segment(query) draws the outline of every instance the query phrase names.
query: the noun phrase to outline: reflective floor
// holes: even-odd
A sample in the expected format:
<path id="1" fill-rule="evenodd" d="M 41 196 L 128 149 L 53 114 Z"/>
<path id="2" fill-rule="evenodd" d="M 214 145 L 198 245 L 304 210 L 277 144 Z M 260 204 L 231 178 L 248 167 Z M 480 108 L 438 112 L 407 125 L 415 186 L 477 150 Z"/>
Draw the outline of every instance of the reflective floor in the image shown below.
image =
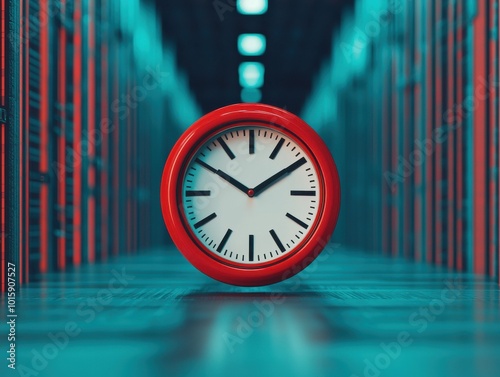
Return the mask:
<path id="1" fill-rule="evenodd" d="M 355 252 L 333 247 L 321 255 L 321 261 L 312 265 L 300 275 L 285 282 L 268 287 L 249 289 L 229 286 L 216 282 L 196 271 L 173 249 L 119 259 L 107 264 L 83 267 L 78 271 L 49 275 L 46 281 L 31 284 L 23 290 L 18 302 L 17 372 L 12 372 L 2 364 L 0 375 L 43 376 L 53 377 L 64 376 L 218 376 L 256 377 L 267 376 L 491 376 L 500 375 L 500 305 L 498 284 L 471 275 L 450 273 L 439 268 Z"/>

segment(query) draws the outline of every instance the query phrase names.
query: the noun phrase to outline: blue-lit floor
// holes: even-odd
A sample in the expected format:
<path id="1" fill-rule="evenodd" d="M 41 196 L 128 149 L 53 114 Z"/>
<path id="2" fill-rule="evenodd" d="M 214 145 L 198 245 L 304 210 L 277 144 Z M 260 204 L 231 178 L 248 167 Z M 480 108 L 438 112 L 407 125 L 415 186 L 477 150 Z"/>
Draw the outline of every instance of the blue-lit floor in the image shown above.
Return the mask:
<path id="1" fill-rule="evenodd" d="M 23 290 L 18 302 L 17 372 L 26 371 L 15 375 L 88 377 L 93 376 L 232 376 L 349 376 L 500 376 L 500 306 L 498 284 L 470 275 L 448 273 L 438 268 L 338 249 L 322 256 L 323 260 L 293 279 L 273 286 L 253 289 L 233 287 L 213 281 L 195 270 L 174 249 L 120 259 L 112 263 L 84 267 L 77 271 L 50 275 L 47 281 L 31 284 Z"/>

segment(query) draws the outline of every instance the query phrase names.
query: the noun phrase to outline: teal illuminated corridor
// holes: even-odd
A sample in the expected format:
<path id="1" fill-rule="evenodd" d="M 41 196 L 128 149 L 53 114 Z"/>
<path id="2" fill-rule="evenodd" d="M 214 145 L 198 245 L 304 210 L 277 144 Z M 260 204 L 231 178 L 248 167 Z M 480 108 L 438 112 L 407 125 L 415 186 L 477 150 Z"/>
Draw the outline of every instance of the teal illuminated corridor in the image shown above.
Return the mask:
<path id="1" fill-rule="evenodd" d="M 497 284 L 470 274 L 453 274 L 440 268 L 346 250 L 333 244 L 318 261 L 301 274 L 285 282 L 265 288 L 238 288 L 215 282 L 196 271 L 173 249 L 122 258 L 114 262 L 48 276 L 24 289 L 18 303 L 19 320 L 18 368 L 31 368 L 23 375 L 62 376 L 70 374 L 74 377 L 99 376 L 232 376 L 236 373 L 239 377 L 285 375 L 290 377 L 323 376 L 457 376 L 490 377 L 500 370 L 500 293 Z"/>
<path id="2" fill-rule="evenodd" d="M 500 369 L 500 0 L 0 0 L 0 377 L 499 377 Z"/>

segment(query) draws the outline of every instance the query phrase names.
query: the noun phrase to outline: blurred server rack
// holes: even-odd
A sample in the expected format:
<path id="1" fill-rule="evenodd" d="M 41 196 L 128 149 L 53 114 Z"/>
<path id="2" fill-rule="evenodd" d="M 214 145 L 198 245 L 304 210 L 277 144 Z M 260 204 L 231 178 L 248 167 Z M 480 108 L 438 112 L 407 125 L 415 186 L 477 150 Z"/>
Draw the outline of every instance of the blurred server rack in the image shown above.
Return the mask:
<path id="1" fill-rule="evenodd" d="M 2 0 L 2 33 L 1 48 L 2 78 L 0 151 L 2 194 L 1 220 L 2 291 L 6 289 L 5 262 L 17 263 L 19 281 L 23 283 L 40 274 L 104 260 L 120 253 L 131 253 L 161 245 L 167 241 L 158 204 L 161 169 L 169 149 L 181 131 L 201 114 L 182 73 L 177 69 L 173 49 L 162 42 L 161 28 L 153 9 L 137 0 L 125 3 L 114 0 L 27 0 L 13 3 Z"/>
<path id="2" fill-rule="evenodd" d="M 499 0 L 461 2 L 444 0 L 430 2 L 413 0 L 402 2 L 379 0 L 357 2 L 354 12 L 346 16 L 340 31 L 334 35 L 329 74 L 321 72 L 311 95 L 304 108 L 303 116 L 329 140 L 338 160 L 343 189 L 342 242 L 357 248 L 382 251 L 393 256 L 400 256 L 499 278 L 499 143 Z M 329 98 L 336 111 L 325 117 L 317 108 L 324 107 L 322 98 Z M 324 82 L 329 82 L 329 90 L 324 87 Z M 359 190 L 359 186 L 371 189 Z"/>

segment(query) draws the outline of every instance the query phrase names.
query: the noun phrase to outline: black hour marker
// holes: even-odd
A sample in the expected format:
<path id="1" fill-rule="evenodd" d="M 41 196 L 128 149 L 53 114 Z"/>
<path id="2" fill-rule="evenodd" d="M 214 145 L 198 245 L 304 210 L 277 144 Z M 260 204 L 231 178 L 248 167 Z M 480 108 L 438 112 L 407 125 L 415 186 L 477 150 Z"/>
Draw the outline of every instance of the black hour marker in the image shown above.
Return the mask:
<path id="1" fill-rule="evenodd" d="M 185 193 L 186 197 L 203 196 L 209 196 L 211 195 L 211 191 L 207 190 L 187 190 Z"/>
<path id="2" fill-rule="evenodd" d="M 213 213 L 209 215 L 195 224 L 194 223 L 194 228 L 197 229 L 206 224 L 217 217 L 216 213 Z"/>
<path id="3" fill-rule="evenodd" d="M 308 227 L 308 225 L 299 219 L 289 213 L 287 213 L 286 216 L 287 217 L 292 220 L 305 229 L 309 228 Z"/>
<path id="4" fill-rule="evenodd" d="M 278 237 L 273 228 L 271 231 L 270 229 L 270 233 L 273 239 L 279 248 L 281 252 L 284 252 L 286 250 L 282 243 Z"/>
<path id="5" fill-rule="evenodd" d="M 253 261 L 254 259 L 254 235 L 249 235 L 249 261 Z"/>
<path id="6" fill-rule="evenodd" d="M 249 154 L 254 154 L 255 152 L 255 134 L 254 130 L 250 130 L 249 133 Z"/>
<path id="7" fill-rule="evenodd" d="M 312 190 L 313 191 L 303 190 L 291 190 L 290 195 L 295 196 L 316 196 L 316 191 Z"/>
<path id="8" fill-rule="evenodd" d="M 284 137 L 283 139 L 282 137 L 274 149 L 269 157 L 271 159 L 275 159 L 275 158 L 279 152 L 283 145 L 285 141 Z"/>
<path id="9" fill-rule="evenodd" d="M 217 248 L 217 252 L 221 252 L 225 246 L 229 238 L 233 231 L 230 229 L 228 229 L 221 242 Z"/>
<path id="10" fill-rule="evenodd" d="M 220 144 L 224 150 L 230 158 L 231 160 L 235 158 L 235 157 L 234 153 L 233 153 L 225 142 L 221 137 L 218 137 L 217 140 Z"/>

